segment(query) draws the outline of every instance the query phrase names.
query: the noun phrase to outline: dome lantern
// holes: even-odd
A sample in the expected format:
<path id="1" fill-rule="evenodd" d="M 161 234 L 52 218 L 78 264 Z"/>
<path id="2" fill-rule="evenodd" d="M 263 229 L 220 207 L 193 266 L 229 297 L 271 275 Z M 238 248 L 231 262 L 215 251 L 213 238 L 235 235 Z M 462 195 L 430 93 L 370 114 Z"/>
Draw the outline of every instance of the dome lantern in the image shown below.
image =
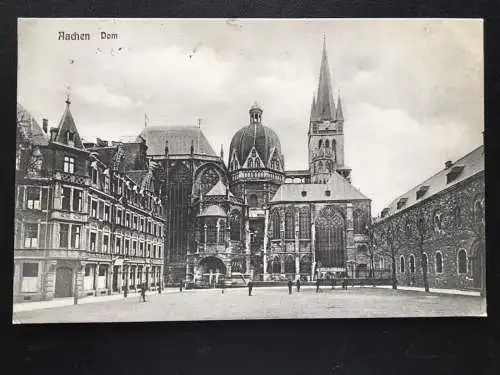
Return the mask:
<path id="1" fill-rule="evenodd" d="M 262 115 L 263 111 L 257 102 L 255 102 L 251 107 L 249 111 L 250 115 L 250 123 L 253 124 L 259 124 L 261 123 Z"/>

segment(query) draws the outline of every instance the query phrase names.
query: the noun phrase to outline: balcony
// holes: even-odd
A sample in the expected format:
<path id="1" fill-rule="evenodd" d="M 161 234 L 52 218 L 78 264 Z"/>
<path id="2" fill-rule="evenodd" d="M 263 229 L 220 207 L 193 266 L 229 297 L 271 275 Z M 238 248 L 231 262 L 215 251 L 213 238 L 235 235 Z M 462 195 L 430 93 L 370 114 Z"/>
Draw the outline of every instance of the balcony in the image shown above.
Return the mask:
<path id="1" fill-rule="evenodd" d="M 75 184 L 82 185 L 90 185 L 90 177 L 78 175 L 73 174 L 64 172 L 57 171 L 54 175 L 54 179 Z"/>
<path id="2" fill-rule="evenodd" d="M 86 222 L 88 218 L 88 214 L 86 213 L 73 212 L 63 211 L 52 211 L 51 214 L 50 218 L 53 220 L 70 220 L 84 223 Z"/>

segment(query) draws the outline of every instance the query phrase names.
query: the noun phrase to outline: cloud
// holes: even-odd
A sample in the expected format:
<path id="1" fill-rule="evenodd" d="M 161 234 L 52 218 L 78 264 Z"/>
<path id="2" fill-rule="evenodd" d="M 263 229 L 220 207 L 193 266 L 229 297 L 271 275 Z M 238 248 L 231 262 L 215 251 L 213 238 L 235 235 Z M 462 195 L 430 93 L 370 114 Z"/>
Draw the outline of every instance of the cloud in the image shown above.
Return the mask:
<path id="1" fill-rule="evenodd" d="M 223 143 L 227 160 L 231 136 L 240 128 L 248 124 L 248 109 L 256 99 L 264 109 L 263 122 L 279 134 L 287 169 L 307 169 L 307 134 L 312 94 L 317 87 L 323 34 L 327 33 L 327 49 L 334 87 L 341 90 L 345 120 L 345 161 L 352 169 L 353 183 L 372 200 L 375 215 L 390 201 L 441 168 L 445 160 L 454 160 L 481 144 L 483 124 L 483 73 L 482 22 L 467 20 L 236 20 L 237 30 L 224 20 L 37 20 L 19 24 L 19 50 L 18 97 L 37 119 L 48 118 L 54 126 L 64 111 L 64 90 L 69 83 L 74 89 L 72 111 L 81 133 L 88 139 L 101 138 L 117 139 L 123 135 L 137 134 L 144 128 L 144 113 L 148 114 L 152 125 L 194 125 L 198 116 L 203 117 L 202 129 L 216 152 Z M 95 38 L 87 43 L 63 43 L 56 38 L 58 30 L 98 33 L 102 30 L 119 33 L 119 41 L 102 41 Z"/>
<path id="2" fill-rule="evenodd" d="M 141 102 L 134 103 L 129 97 L 122 95 L 118 95 L 110 93 L 107 88 L 104 84 L 99 84 L 94 86 L 83 86 L 75 88 L 75 94 L 78 100 L 80 100 L 84 103 L 91 105 L 101 106 L 108 107 L 111 109 L 117 109 L 124 110 L 134 105 L 139 106 Z"/>

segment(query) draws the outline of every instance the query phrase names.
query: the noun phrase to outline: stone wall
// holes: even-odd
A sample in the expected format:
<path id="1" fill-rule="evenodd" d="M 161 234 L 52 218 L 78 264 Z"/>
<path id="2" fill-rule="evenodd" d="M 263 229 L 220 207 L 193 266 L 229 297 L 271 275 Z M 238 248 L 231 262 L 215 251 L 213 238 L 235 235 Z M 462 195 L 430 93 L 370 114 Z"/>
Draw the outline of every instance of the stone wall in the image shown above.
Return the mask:
<path id="1" fill-rule="evenodd" d="M 472 275 L 471 262 L 472 258 L 476 257 L 475 248 L 479 242 L 484 242 L 484 232 L 479 231 L 474 223 L 473 201 L 479 196 L 484 196 L 484 173 L 480 173 L 442 192 L 428 198 L 414 205 L 376 223 L 374 227 L 375 236 L 379 239 L 378 253 L 385 258 L 386 264 L 390 264 L 391 260 L 390 252 L 387 241 L 383 240 L 386 232 L 391 230 L 391 224 L 397 229 L 391 231 L 395 234 L 397 279 L 399 285 L 410 285 L 423 287 L 423 275 L 422 268 L 423 260 L 414 229 L 407 232 L 407 223 L 414 223 L 418 217 L 423 217 L 425 221 L 425 238 L 422 245 L 428 260 L 428 279 L 430 288 L 442 288 L 465 289 L 474 288 L 474 278 L 481 275 Z M 463 248 L 467 253 L 467 273 L 458 274 L 458 251 Z M 436 272 L 436 257 L 438 252 L 442 255 L 443 265 L 441 274 Z M 412 254 L 415 258 L 415 273 L 410 273 L 410 258 Z M 401 272 L 401 255 L 404 259 L 404 272 Z M 440 216 L 440 226 L 435 216 Z"/>

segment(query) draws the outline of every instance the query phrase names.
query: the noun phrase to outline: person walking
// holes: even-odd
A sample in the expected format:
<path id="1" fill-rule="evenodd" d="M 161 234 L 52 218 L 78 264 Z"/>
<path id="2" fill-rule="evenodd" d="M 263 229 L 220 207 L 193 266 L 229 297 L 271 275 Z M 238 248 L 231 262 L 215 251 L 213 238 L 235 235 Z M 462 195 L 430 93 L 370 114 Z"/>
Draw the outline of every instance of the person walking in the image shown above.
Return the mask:
<path id="1" fill-rule="evenodd" d="M 331 288 L 332 290 L 336 288 L 335 287 L 336 282 L 335 277 L 332 277 L 331 282 Z"/>
<path id="2" fill-rule="evenodd" d="M 247 283 L 248 287 L 248 292 L 249 294 L 247 295 L 252 296 L 253 283 L 254 282 L 250 281 Z"/>
<path id="3" fill-rule="evenodd" d="M 301 284 L 300 278 L 297 278 L 296 284 L 297 292 L 300 292 L 300 288 Z"/>
<path id="4" fill-rule="evenodd" d="M 141 288 L 141 292 L 139 301 L 141 301 L 141 298 L 143 302 L 146 302 L 146 288 L 145 284 L 142 284 Z"/>
<path id="5" fill-rule="evenodd" d="M 181 293 L 183 289 L 183 282 L 181 279 L 179 286 L 179 289 Z"/>
<path id="6" fill-rule="evenodd" d="M 288 287 L 289 293 L 291 296 L 292 292 L 292 288 L 293 284 L 291 278 L 288 282 Z"/>
<path id="7" fill-rule="evenodd" d="M 320 278 L 317 278 L 316 283 L 316 293 L 319 293 L 320 291 L 320 282 L 321 284 Z"/>
<path id="8" fill-rule="evenodd" d="M 124 289 L 124 298 L 127 298 L 128 294 L 128 287 L 129 286 L 125 285 L 123 291 Z"/>
<path id="9" fill-rule="evenodd" d="M 158 284 L 158 294 L 161 294 L 162 290 L 161 286 L 161 282 L 159 283 Z"/>

